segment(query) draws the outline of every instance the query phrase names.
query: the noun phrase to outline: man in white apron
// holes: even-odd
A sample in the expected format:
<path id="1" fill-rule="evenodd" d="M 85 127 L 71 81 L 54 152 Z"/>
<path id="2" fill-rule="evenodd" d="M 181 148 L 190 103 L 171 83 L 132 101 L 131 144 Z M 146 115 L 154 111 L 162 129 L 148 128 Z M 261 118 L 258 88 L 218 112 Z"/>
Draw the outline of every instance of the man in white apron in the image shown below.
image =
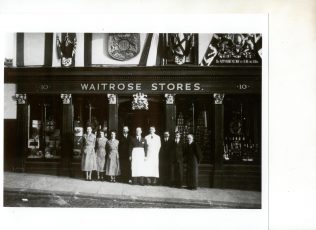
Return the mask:
<path id="1" fill-rule="evenodd" d="M 157 185 L 156 184 L 159 177 L 159 153 L 161 145 L 161 141 L 159 136 L 155 134 L 155 130 L 156 131 L 154 126 L 151 126 L 149 130 L 149 136 L 148 134 L 145 138 L 146 148 L 146 153 L 147 157 L 145 159 L 145 168 L 146 170 L 147 184 Z"/>
<path id="2" fill-rule="evenodd" d="M 139 126 L 137 129 L 136 127 L 136 137 L 132 139 L 131 144 L 131 149 L 132 147 L 130 159 L 131 160 L 132 178 L 132 183 L 134 184 L 138 184 L 143 185 L 143 177 L 144 177 L 146 173 L 145 166 L 145 149 L 144 151 L 145 145 L 145 139 L 141 137 L 142 130 Z"/>

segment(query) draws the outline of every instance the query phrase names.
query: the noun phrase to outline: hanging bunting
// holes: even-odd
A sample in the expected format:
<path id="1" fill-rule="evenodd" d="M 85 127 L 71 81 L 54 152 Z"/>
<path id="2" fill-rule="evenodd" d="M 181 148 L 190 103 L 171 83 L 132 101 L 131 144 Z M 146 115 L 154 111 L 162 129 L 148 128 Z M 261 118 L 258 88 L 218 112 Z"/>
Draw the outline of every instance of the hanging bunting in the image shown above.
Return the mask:
<path id="1" fill-rule="evenodd" d="M 75 55 L 77 43 L 76 34 L 74 33 L 62 33 L 61 38 L 61 40 L 57 34 L 56 40 L 57 44 L 58 57 L 61 58 L 61 66 L 64 67 L 71 67 L 75 66 Z"/>
<path id="2" fill-rule="evenodd" d="M 202 66 L 210 66 L 212 63 L 218 52 L 216 47 L 215 46 L 216 40 L 217 42 L 218 36 L 215 34 L 212 35 L 211 41 L 206 51 L 201 63 L 199 64 Z"/>
<path id="3" fill-rule="evenodd" d="M 194 35 L 191 33 L 170 33 L 172 34 L 168 34 L 168 38 L 167 45 L 169 48 L 167 55 L 167 58 L 172 64 L 172 60 L 176 65 L 181 65 L 187 63 L 191 63 L 193 58 L 191 54 L 192 54 L 192 50 L 194 46 Z"/>
<path id="4" fill-rule="evenodd" d="M 202 61 L 200 64 L 202 66 L 207 66 L 219 64 L 261 64 L 261 44 L 262 42 L 260 34 L 214 34 L 207 49 Z"/>

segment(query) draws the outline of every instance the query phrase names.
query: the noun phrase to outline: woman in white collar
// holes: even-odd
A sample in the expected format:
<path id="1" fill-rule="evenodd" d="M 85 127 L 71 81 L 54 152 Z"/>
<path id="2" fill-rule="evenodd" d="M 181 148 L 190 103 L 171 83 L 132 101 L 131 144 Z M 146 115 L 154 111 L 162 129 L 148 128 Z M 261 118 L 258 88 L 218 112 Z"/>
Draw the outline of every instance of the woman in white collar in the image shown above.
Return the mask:
<path id="1" fill-rule="evenodd" d="M 92 171 L 97 169 L 96 164 L 96 157 L 95 148 L 96 138 L 95 134 L 92 133 L 92 128 L 89 124 L 86 129 L 88 131 L 87 132 L 83 137 L 82 159 L 81 163 L 81 167 L 82 171 L 85 171 L 86 180 L 89 181 L 93 180 L 91 178 Z"/>

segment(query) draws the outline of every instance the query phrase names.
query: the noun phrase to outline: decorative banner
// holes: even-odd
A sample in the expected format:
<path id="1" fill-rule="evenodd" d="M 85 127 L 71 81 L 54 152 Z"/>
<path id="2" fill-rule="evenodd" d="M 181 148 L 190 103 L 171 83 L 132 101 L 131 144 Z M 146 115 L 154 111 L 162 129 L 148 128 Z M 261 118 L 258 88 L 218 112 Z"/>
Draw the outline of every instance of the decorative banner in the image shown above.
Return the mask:
<path id="1" fill-rule="evenodd" d="M 58 34 L 56 38 L 57 45 L 58 57 L 61 58 L 61 66 L 64 67 L 71 67 L 75 66 L 75 55 L 77 43 L 76 34 L 74 33 L 62 33 L 61 38 L 61 40 L 60 41 Z"/>
<path id="2" fill-rule="evenodd" d="M 167 46 L 169 46 L 169 51 L 168 55 L 169 55 L 168 59 L 172 59 L 172 60 L 175 64 L 180 65 L 191 62 L 191 52 L 194 46 L 194 40 L 193 36 L 195 36 L 191 33 L 176 33 L 178 34 L 170 33 L 172 34 L 168 34 L 168 42 Z"/>
<path id="3" fill-rule="evenodd" d="M 235 65 L 242 64 L 261 64 L 261 54 L 262 40 L 260 34 L 214 34 L 209 45 L 204 57 L 200 65 L 203 66 L 207 66 L 219 64 L 231 64 Z"/>
<path id="4" fill-rule="evenodd" d="M 116 60 L 123 61 L 124 61 L 128 60 L 134 57 L 139 53 L 140 49 L 140 34 L 136 33 L 111 33 L 110 35 L 109 33 L 108 48 L 108 52 L 111 57 Z"/>
<path id="5" fill-rule="evenodd" d="M 261 34 L 256 34 L 254 38 L 255 40 L 255 47 L 258 52 L 259 55 L 262 59 L 262 38 Z"/>
<path id="6" fill-rule="evenodd" d="M 203 66 L 210 66 L 213 61 L 213 60 L 216 56 L 218 52 L 216 48 L 212 45 L 212 40 L 215 35 L 216 37 L 215 33 L 212 37 L 211 41 L 208 47 L 204 56 L 200 65 Z"/>

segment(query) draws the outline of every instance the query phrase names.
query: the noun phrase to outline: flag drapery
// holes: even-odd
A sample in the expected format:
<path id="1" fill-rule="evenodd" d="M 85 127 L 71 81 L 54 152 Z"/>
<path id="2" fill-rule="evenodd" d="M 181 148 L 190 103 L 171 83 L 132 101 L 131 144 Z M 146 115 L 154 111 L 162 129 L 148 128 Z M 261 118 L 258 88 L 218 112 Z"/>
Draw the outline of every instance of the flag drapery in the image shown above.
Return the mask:
<path id="1" fill-rule="evenodd" d="M 262 54 L 262 38 L 261 34 L 213 34 L 204 56 L 200 64 L 202 66 L 208 66 L 216 64 L 259 64 L 261 60 Z"/>

